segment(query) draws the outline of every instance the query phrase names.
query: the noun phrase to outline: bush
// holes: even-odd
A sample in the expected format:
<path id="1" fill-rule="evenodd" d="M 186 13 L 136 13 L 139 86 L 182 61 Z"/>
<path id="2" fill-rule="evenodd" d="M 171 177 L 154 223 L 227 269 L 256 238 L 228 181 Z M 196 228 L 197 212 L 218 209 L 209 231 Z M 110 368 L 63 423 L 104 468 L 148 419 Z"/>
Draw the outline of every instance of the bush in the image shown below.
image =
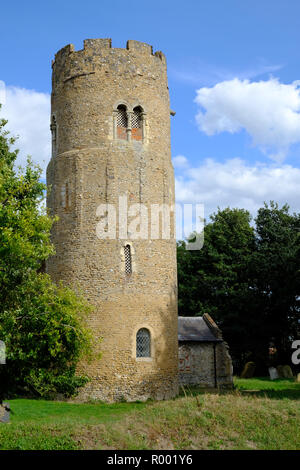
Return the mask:
<path id="1" fill-rule="evenodd" d="M 0 368 L 0 399 L 5 395 L 21 392 L 32 393 L 41 396 L 48 396 L 54 393 L 63 393 L 68 396 L 75 394 L 80 386 L 84 385 L 89 378 L 75 375 L 75 369 L 80 359 L 91 356 L 92 347 L 91 336 L 86 325 L 86 317 L 91 308 L 84 298 L 63 285 L 55 285 L 47 275 L 40 272 L 44 262 L 55 251 L 50 239 L 50 230 L 56 219 L 47 214 L 44 202 L 47 186 L 40 181 L 41 169 L 28 159 L 26 167 L 15 170 L 15 164 L 18 152 L 10 148 L 16 142 L 5 129 L 6 121 L 0 118 L 0 339 L 6 343 L 7 365 Z"/>
<path id="2" fill-rule="evenodd" d="M 71 396 L 75 394 L 78 388 L 87 382 L 87 376 L 75 376 L 75 366 L 81 358 L 92 358 L 92 337 L 86 326 L 86 317 L 91 308 L 84 298 L 75 294 L 70 288 L 61 285 L 57 286 L 51 281 L 48 275 L 34 273 L 26 281 L 15 290 L 15 308 L 0 312 L 0 337 L 5 338 L 7 357 L 6 375 L 10 386 L 10 391 L 23 389 L 40 396 L 48 396 L 56 392 Z"/>

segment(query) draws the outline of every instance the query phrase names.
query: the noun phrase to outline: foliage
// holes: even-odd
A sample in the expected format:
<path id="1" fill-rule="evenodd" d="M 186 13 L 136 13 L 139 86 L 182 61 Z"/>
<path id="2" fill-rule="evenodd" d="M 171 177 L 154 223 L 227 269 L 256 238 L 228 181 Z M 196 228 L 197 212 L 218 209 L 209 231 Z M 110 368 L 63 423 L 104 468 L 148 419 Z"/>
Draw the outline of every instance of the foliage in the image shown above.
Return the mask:
<path id="1" fill-rule="evenodd" d="M 298 334 L 300 279 L 299 274 L 299 214 L 290 215 L 288 205 L 279 209 L 277 204 L 272 202 L 259 210 L 255 223 L 256 227 L 251 226 L 251 218 L 249 213 L 242 209 L 230 209 L 220 210 L 211 217 L 211 222 L 206 225 L 203 250 L 195 251 L 185 251 L 185 242 L 179 242 L 178 247 L 179 314 L 185 316 L 201 315 L 207 310 L 219 324 L 228 343 L 237 365 L 251 358 L 260 364 L 266 373 L 268 344 L 272 340 L 280 350 L 282 359 L 287 361 L 290 354 L 290 340 Z"/>
<path id="2" fill-rule="evenodd" d="M 288 379 L 287 378 L 281 379 L 272 380 L 268 377 L 256 377 L 245 379 L 234 377 L 234 384 L 237 389 L 241 391 L 255 391 L 258 395 L 262 392 L 268 396 L 274 398 L 281 399 L 287 397 L 298 399 L 300 398 L 300 384 L 294 378 Z"/>
<path id="3" fill-rule="evenodd" d="M 50 231 L 53 221 L 45 212 L 42 207 L 46 185 L 40 182 L 40 169 L 32 164 L 29 158 L 25 170 L 15 171 L 14 166 L 18 151 L 10 152 L 10 146 L 15 143 L 13 138 L 8 138 L 8 133 L 3 129 L 7 122 L 1 119 L 0 124 L 0 243 L 0 303 L 9 303 L 14 296 L 14 288 L 22 283 L 32 271 L 36 271 L 47 257 L 55 251 L 50 242 Z"/>
<path id="4" fill-rule="evenodd" d="M 250 215 L 247 211 L 236 209 L 232 210 L 228 208 L 212 216 L 212 221 L 206 225 L 204 243 L 202 250 L 189 251 L 185 250 L 185 243 L 181 242 L 178 247 L 179 310 L 179 314 L 185 316 L 201 315 L 207 311 L 219 324 L 222 329 L 226 339 L 234 350 L 235 356 L 239 356 L 243 350 L 249 334 L 245 320 L 244 310 L 248 303 L 249 289 L 248 275 L 250 259 L 255 245 L 254 229 L 250 226 Z"/>
<path id="5" fill-rule="evenodd" d="M 1 324 L 0 329 L 0 336 L 5 338 L 8 354 L 7 375 L 11 390 L 16 387 L 25 388 L 29 391 L 46 397 L 56 392 L 71 396 L 78 387 L 86 383 L 86 377 L 75 377 L 75 367 L 81 357 L 91 355 L 91 337 L 85 325 L 85 316 L 89 310 L 85 300 L 77 295 L 70 288 L 54 285 L 46 274 L 33 274 L 15 290 L 15 299 L 12 308 L 0 311 Z"/>
<path id="6" fill-rule="evenodd" d="M 256 221 L 256 250 L 253 256 L 253 287 L 256 297 L 259 301 L 260 309 L 262 315 L 261 330 L 280 350 L 286 363 L 291 355 L 290 343 L 291 339 L 296 339 L 299 326 L 300 298 L 300 214 L 290 214 L 287 204 L 280 208 L 272 201 L 269 208 L 266 204 L 263 208 L 259 209 Z"/>
<path id="7" fill-rule="evenodd" d="M 46 259 L 55 252 L 50 240 L 50 230 L 55 219 L 47 214 L 44 203 L 46 185 L 40 181 L 41 170 L 28 159 L 26 168 L 17 170 L 14 167 L 18 152 L 10 150 L 15 141 L 5 130 L 6 121 L 1 119 L 0 124 L 0 338 L 6 342 L 7 365 L 3 368 L 1 382 L 3 387 L 5 373 L 5 383 L 10 393 L 16 390 L 25 389 L 43 396 L 57 391 L 72 396 L 78 387 L 86 382 L 87 377 L 75 377 L 75 367 L 81 357 L 91 352 L 91 338 L 85 323 L 85 318 L 90 308 L 86 302 L 69 288 L 54 285 L 46 274 L 39 272 Z"/>

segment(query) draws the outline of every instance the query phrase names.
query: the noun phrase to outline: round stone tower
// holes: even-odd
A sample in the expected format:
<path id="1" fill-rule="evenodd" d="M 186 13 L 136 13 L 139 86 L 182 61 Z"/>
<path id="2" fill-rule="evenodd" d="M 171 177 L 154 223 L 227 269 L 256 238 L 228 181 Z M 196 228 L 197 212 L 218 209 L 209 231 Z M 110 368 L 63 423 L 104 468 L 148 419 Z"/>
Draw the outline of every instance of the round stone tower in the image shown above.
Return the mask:
<path id="1" fill-rule="evenodd" d="M 89 319 L 89 324 L 102 352 L 102 358 L 78 367 L 93 379 L 81 392 L 80 398 L 97 398 L 107 401 L 169 398 L 176 395 L 178 390 L 177 286 L 176 263 L 176 244 L 172 209 L 174 204 L 174 178 L 170 149 L 170 109 L 165 56 L 159 51 L 154 54 L 150 45 L 130 40 L 125 48 L 112 48 L 110 39 L 84 40 L 84 50 L 74 51 L 73 45 L 66 46 L 57 53 L 53 62 L 51 122 L 52 140 L 52 157 L 47 170 L 47 184 L 52 187 L 47 202 L 52 214 L 60 216 L 53 227 L 52 238 L 57 253 L 47 262 L 47 271 L 54 281 L 63 281 L 73 286 L 79 286 L 87 298 L 95 307 Z"/>

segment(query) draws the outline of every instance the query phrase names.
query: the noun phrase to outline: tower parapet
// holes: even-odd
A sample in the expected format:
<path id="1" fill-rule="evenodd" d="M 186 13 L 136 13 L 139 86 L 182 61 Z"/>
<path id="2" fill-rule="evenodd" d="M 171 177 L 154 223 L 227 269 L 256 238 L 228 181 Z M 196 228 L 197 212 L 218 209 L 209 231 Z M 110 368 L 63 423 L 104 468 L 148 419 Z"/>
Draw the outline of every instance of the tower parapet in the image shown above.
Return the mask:
<path id="1" fill-rule="evenodd" d="M 160 67 L 166 68 L 166 59 L 164 54 L 160 51 L 153 53 L 153 47 L 145 43 L 133 40 L 128 40 L 125 48 L 112 48 L 111 39 L 88 39 L 84 40 L 84 48 L 80 50 L 76 51 L 73 44 L 68 45 L 58 51 L 55 56 L 55 60 L 52 62 L 53 74 L 53 81 L 54 89 L 60 80 L 64 81 L 83 73 L 95 72 L 103 69 L 106 73 L 111 69 L 115 74 L 117 65 L 120 73 L 125 72 L 135 76 L 136 73 L 141 74 L 139 67 L 143 66 L 143 70 L 147 64 L 153 69 L 153 73 L 156 74 Z"/>

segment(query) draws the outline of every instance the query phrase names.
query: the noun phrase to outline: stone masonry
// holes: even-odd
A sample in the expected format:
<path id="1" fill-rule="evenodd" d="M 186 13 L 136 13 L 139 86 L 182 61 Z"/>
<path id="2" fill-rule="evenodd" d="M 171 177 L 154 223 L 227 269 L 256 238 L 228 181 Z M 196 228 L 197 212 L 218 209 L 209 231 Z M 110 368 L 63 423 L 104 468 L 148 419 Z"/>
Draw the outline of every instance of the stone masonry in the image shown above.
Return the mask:
<path id="1" fill-rule="evenodd" d="M 126 196 L 129 205 L 144 204 L 150 213 L 150 204 L 174 204 L 174 179 L 170 148 L 170 109 L 165 56 L 159 51 L 154 54 L 150 45 L 130 40 L 125 48 L 111 48 L 111 39 L 90 39 L 84 41 L 84 49 L 75 52 L 73 44 L 66 46 L 57 53 L 53 62 L 51 122 L 52 138 L 52 157 L 47 170 L 47 183 L 51 188 L 47 202 L 51 212 L 59 217 L 52 230 L 52 237 L 57 253 L 47 262 L 47 271 L 54 281 L 62 281 L 82 290 L 95 308 L 89 319 L 89 324 L 102 352 L 102 358 L 89 364 L 81 364 L 78 371 L 87 373 L 93 380 L 81 391 L 80 400 L 93 398 L 111 402 L 123 399 L 130 400 L 163 399 L 175 396 L 178 391 L 177 286 L 176 259 L 176 240 L 173 232 L 169 239 L 132 239 L 129 231 L 120 239 L 118 219 L 115 239 L 98 237 L 96 231 L 102 215 L 96 210 L 100 204 L 111 204 L 118 208 L 119 196 Z M 150 333 L 151 352 L 149 357 L 136 357 L 136 334 L 142 327 Z M 126 273 L 124 248 L 130 245 L 131 273 Z M 140 113 L 141 125 L 139 129 L 131 125 L 135 110 Z M 125 109 L 126 125 L 118 125 L 120 109 Z"/>
<path id="2" fill-rule="evenodd" d="M 227 343 L 223 340 L 222 333 L 209 314 L 205 313 L 202 317 L 179 317 L 179 385 L 196 385 L 199 387 L 210 388 L 233 389 L 233 372 L 232 363 Z"/>

